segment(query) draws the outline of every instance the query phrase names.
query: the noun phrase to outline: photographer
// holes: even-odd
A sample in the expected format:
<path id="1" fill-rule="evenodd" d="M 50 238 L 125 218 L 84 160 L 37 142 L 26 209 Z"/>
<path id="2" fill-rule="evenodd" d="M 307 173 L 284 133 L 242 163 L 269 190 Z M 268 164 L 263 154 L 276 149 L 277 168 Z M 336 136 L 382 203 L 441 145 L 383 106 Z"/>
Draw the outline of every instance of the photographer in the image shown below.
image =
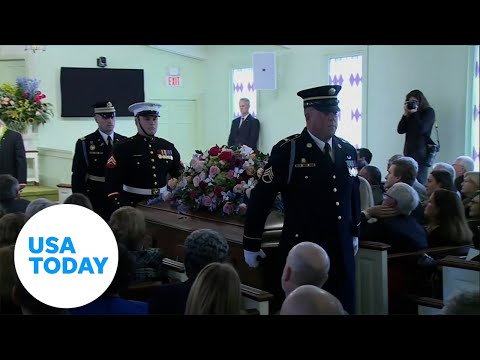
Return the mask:
<path id="1" fill-rule="evenodd" d="M 427 154 L 427 141 L 431 135 L 432 128 L 435 122 L 435 113 L 433 108 L 429 104 L 423 93 L 419 90 L 411 90 L 406 96 L 404 106 L 404 113 L 398 125 L 397 130 L 398 134 L 406 134 L 404 149 L 404 156 L 410 156 L 418 162 L 418 168 L 417 179 L 421 184 L 425 184 L 428 175 Z"/>

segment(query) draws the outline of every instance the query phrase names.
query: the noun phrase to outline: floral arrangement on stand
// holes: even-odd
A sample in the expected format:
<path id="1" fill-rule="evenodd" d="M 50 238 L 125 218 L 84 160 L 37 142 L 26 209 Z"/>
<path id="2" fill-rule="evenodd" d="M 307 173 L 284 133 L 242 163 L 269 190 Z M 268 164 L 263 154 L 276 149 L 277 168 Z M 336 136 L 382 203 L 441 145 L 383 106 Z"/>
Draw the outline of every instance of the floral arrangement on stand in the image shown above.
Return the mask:
<path id="1" fill-rule="evenodd" d="M 44 124 L 48 121 L 49 117 L 53 115 L 51 104 L 43 101 L 47 97 L 38 89 L 40 81 L 36 79 L 32 79 L 24 77 L 21 77 L 16 80 L 16 85 L 6 83 L 0 86 L 0 117 L 10 129 L 23 133 L 27 131 L 29 126 L 35 127 Z"/>
<path id="2" fill-rule="evenodd" d="M 262 175 L 268 160 L 268 154 L 253 151 L 249 146 L 244 146 L 234 149 L 216 145 L 207 151 L 196 150 L 190 162 L 177 182 L 170 180 L 169 185 L 171 191 L 150 202 L 151 204 L 161 201 L 168 201 L 172 205 L 176 206 L 179 212 L 188 212 L 200 210 L 205 210 L 226 216 L 239 215 L 245 215 L 247 209 L 248 197 Z"/>

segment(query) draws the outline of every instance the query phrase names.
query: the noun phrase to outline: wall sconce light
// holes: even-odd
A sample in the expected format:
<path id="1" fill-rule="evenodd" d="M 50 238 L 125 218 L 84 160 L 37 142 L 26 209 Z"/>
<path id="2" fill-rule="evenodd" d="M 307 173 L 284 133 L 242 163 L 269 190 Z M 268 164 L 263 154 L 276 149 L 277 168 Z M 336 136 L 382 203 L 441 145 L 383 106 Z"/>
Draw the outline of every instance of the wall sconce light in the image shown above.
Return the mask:
<path id="1" fill-rule="evenodd" d="M 34 53 L 38 52 L 42 52 L 46 50 L 46 45 L 25 45 L 25 51 L 32 51 Z"/>

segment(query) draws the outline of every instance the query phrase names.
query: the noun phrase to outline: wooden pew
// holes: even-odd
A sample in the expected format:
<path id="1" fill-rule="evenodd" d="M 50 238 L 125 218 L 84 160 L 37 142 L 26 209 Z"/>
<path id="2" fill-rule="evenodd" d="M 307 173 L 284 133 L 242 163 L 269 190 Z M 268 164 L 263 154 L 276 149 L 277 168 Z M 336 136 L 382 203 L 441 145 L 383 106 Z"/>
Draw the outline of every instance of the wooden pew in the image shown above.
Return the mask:
<path id="1" fill-rule="evenodd" d="M 391 245 L 375 242 L 359 242 L 359 249 L 355 258 L 356 276 L 356 313 L 360 315 L 384 315 L 388 314 L 388 292 L 387 251 Z"/>
<path id="2" fill-rule="evenodd" d="M 241 289 L 243 304 L 243 310 L 246 315 L 269 315 L 269 302 L 273 299 L 273 295 L 265 291 L 242 284 Z M 145 301 L 152 295 L 155 288 L 162 285 L 162 282 L 147 282 L 131 286 L 124 295 L 127 299 Z M 165 258 L 163 260 L 163 265 L 167 272 L 167 276 L 173 282 L 181 282 L 187 280 L 187 276 L 185 272 L 185 268 L 183 263 L 171 259 Z"/>
<path id="3" fill-rule="evenodd" d="M 366 242 L 360 242 L 356 260 L 356 302 L 358 314 L 370 314 L 417 313 L 417 305 L 412 302 L 410 295 L 414 294 L 420 297 L 431 297 L 428 280 L 423 277 L 426 273 L 417 265 L 418 257 L 425 253 L 437 260 L 449 255 L 465 255 L 471 246 L 450 246 L 430 248 L 415 252 L 399 253 L 389 253 L 390 246 L 384 243 Z"/>
<path id="4" fill-rule="evenodd" d="M 438 265 L 441 269 L 442 273 L 442 299 L 437 299 L 426 297 L 412 297 L 412 301 L 416 302 L 419 315 L 436 315 L 440 313 L 444 305 L 452 296 L 461 291 L 480 291 L 480 263 L 476 261 L 471 261 L 450 255 L 438 261 Z"/>

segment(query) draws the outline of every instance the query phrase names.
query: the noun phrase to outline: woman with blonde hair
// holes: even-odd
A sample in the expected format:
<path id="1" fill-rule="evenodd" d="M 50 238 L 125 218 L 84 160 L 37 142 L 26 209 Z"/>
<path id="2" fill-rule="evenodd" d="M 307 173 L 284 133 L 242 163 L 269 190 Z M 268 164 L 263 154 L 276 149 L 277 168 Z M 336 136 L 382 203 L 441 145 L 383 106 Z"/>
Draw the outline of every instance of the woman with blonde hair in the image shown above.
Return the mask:
<path id="1" fill-rule="evenodd" d="M 193 284 L 188 297 L 186 307 L 185 315 L 239 315 L 241 311 L 241 284 L 240 279 L 235 269 L 228 263 L 216 263 L 211 263 L 201 270 Z"/>
<path id="2" fill-rule="evenodd" d="M 465 216 L 465 212 L 461 201 L 456 192 L 444 189 L 438 189 L 433 192 L 428 201 L 425 210 L 425 216 L 427 219 L 428 242 L 430 247 L 450 245 L 465 245 L 472 244 L 473 234 L 468 225 Z"/>

